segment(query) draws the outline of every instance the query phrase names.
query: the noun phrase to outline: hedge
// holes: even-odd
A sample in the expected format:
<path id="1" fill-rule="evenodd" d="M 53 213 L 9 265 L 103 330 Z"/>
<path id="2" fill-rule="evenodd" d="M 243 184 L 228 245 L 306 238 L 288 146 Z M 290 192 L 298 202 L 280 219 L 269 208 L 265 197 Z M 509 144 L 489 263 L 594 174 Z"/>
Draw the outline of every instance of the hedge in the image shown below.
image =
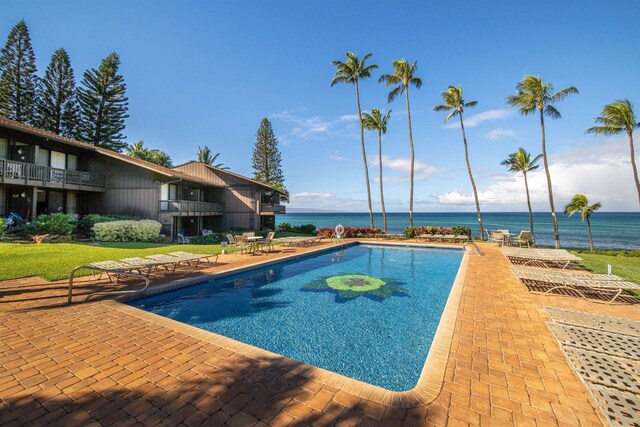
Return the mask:
<path id="1" fill-rule="evenodd" d="M 109 242 L 122 241 L 120 242 L 133 241 L 151 241 L 159 237 L 162 226 L 159 222 L 152 220 L 142 220 L 138 221 L 130 220 L 125 220 L 121 221 L 117 221 L 103 222 L 95 224 L 92 229 L 95 235 L 95 240 L 100 241 Z"/>

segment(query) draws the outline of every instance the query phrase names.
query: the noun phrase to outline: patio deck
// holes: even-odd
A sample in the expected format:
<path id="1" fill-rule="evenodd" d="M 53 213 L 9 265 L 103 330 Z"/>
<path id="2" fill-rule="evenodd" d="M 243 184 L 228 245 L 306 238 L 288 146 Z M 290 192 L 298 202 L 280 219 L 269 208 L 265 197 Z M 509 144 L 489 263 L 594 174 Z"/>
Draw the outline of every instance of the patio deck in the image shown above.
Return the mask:
<path id="1" fill-rule="evenodd" d="M 432 403 L 424 405 L 339 376 L 235 341 L 146 313 L 111 300 L 66 305 L 66 282 L 51 283 L 35 278 L 0 282 L 0 425 L 202 425 L 341 425 L 519 425 L 598 426 L 603 424 L 585 388 L 572 371 L 545 324 L 548 318 L 544 305 L 640 320 L 638 305 L 606 305 L 571 297 L 533 295 L 526 292 L 509 270 L 509 264 L 496 246 L 484 245 L 485 257 L 469 257 L 441 391 Z M 282 252 L 266 255 L 220 256 L 223 266 L 210 269 L 214 272 L 281 257 Z M 95 282 L 80 280 L 78 290 L 85 292 L 95 287 Z M 312 248 L 295 248 L 296 254 L 316 250 Z"/>

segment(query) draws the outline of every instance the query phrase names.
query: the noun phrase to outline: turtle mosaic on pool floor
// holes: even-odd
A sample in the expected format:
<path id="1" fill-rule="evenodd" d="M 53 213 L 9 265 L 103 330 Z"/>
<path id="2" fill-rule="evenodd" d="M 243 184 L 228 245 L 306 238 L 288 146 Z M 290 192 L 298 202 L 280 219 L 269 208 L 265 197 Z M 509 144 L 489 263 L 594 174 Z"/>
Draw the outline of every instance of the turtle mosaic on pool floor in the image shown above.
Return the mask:
<path id="1" fill-rule="evenodd" d="M 400 296 L 407 295 L 407 291 L 401 286 L 405 284 L 395 279 L 382 279 L 360 274 L 341 274 L 336 276 L 323 276 L 303 286 L 302 290 L 306 291 L 327 292 L 331 292 L 336 294 L 336 301 L 345 300 L 350 300 L 361 296 L 380 301 L 388 298 L 394 295 Z"/>

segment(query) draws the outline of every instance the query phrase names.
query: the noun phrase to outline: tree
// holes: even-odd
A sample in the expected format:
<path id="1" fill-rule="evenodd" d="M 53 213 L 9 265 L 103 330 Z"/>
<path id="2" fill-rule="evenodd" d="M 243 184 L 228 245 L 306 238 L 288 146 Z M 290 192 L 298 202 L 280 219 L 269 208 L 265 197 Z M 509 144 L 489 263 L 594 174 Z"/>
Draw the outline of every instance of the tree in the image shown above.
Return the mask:
<path id="1" fill-rule="evenodd" d="M 37 93 L 39 82 L 36 72 L 35 55 L 31 43 L 28 28 L 23 19 L 12 28 L 4 47 L 0 52 L 0 115 L 27 124 L 34 124 L 36 112 L 35 107 L 37 99 Z"/>
<path id="2" fill-rule="evenodd" d="M 477 211 L 477 217 L 480 229 L 480 235 L 483 240 L 484 230 L 479 202 L 477 191 L 470 164 L 468 150 L 465 128 L 464 129 L 463 114 L 464 108 L 476 106 L 478 101 L 465 102 L 462 96 L 462 86 L 449 86 L 447 91 L 441 93 L 444 103 L 434 107 L 434 111 L 450 111 L 443 121 L 446 122 L 453 117 L 458 116 L 460 121 L 464 146 L 465 156 L 468 172 L 472 187 Z"/>
<path id="3" fill-rule="evenodd" d="M 77 102 L 74 73 L 71 65 L 69 56 L 65 49 L 61 48 L 54 52 L 42 82 L 40 96 L 38 102 L 38 116 L 37 123 L 40 128 L 66 137 L 73 138 L 77 136 L 77 127 L 79 120 L 79 108 Z"/>
<path id="4" fill-rule="evenodd" d="M 218 168 L 226 170 L 230 168 L 224 166 L 223 163 L 214 164 L 221 153 L 214 154 L 213 156 L 211 151 L 206 144 L 203 149 L 198 145 L 197 156 L 197 161 Z"/>
<path id="5" fill-rule="evenodd" d="M 533 220 L 527 176 L 527 172 L 535 170 L 539 168 L 538 162 L 542 156 L 542 154 L 537 155 L 532 161 L 530 155 L 524 148 L 519 148 L 518 152 L 509 155 L 508 159 L 501 162 L 501 164 L 509 167 L 509 171 L 518 172 L 522 172 L 523 174 L 525 186 L 527 202 L 529 214 L 530 230 L 532 236 L 534 236 Z"/>
<path id="6" fill-rule="evenodd" d="M 560 119 L 562 114 L 552 105 L 554 102 L 561 101 L 571 94 L 575 94 L 579 93 L 575 87 L 571 86 L 555 92 L 551 83 L 546 83 L 538 76 L 527 75 L 516 86 L 517 94 L 508 97 L 507 102 L 510 106 L 519 108 L 520 113 L 526 116 L 539 111 L 540 119 L 542 142 L 542 153 L 547 183 L 549 199 L 554 229 L 555 249 L 560 248 L 560 240 L 557 220 L 555 211 L 551 179 L 546 151 L 545 129 L 544 116 L 554 119 Z"/>
<path id="7" fill-rule="evenodd" d="M 640 180 L 638 176 L 638 171 L 635 160 L 635 154 L 633 138 L 633 130 L 640 127 L 640 122 L 638 122 L 634 113 L 632 103 L 626 99 L 622 99 L 606 105 L 602 108 L 602 115 L 596 118 L 595 122 L 601 125 L 587 129 L 585 133 L 590 133 L 598 135 L 612 135 L 626 132 L 629 138 L 631 162 L 634 178 L 639 200 L 640 202 Z"/>
<path id="8" fill-rule="evenodd" d="M 371 77 L 371 71 L 378 68 L 375 64 L 365 66 L 366 61 L 373 55 L 371 53 L 367 54 L 360 60 L 356 54 L 351 52 L 346 52 L 347 61 L 343 62 L 336 60 L 331 62 L 336 68 L 334 76 L 331 81 L 330 86 L 332 87 L 338 83 L 354 84 L 355 88 L 356 99 L 360 129 L 360 135 L 367 192 L 370 223 L 372 229 L 374 226 L 370 186 L 366 153 L 364 139 L 364 129 L 363 125 L 359 94 L 359 81 Z"/>
<path id="9" fill-rule="evenodd" d="M 79 136 L 81 140 L 94 145 L 120 152 L 128 145 L 124 141 L 125 136 L 121 133 L 125 128 L 125 119 L 129 117 L 128 112 L 128 99 L 126 95 L 126 85 L 122 76 L 118 72 L 120 61 L 118 54 L 113 52 L 103 59 L 98 69 L 87 70 L 83 76 L 82 86 L 78 90 L 78 97 L 82 115 L 79 127 Z"/>
<path id="10" fill-rule="evenodd" d="M 601 207 L 600 201 L 590 206 L 588 200 L 585 194 L 575 194 L 569 204 L 565 206 L 564 213 L 570 217 L 580 211 L 583 223 L 586 219 L 590 251 L 594 250 L 590 225 L 590 216 Z"/>
<path id="11" fill-rule="evenodd" d="M 387 126 L 391 112 L 390 109 L 383 117 L 379 109 L 373 108 L 370 114 L 366 113 L 362 113 L 362 120 L 364 128 L 370 130 L 376 130 L 378 134 L 378 144 L 380 183 L 380 193 L 384 227 L 384 232 L 387 233 L 387 222 L 383 187 L 382 142 L 382 134 L 386 134 Z"/>
<path id="12" fill-rule="evenodd" d="M 150 162 L 163 167 L 172 168 L 172 160 L 168 154 L 158 149 L 149 149 L 144 146 L 144 141 L 140 141 L 129 145 L 125 149 L 126 154 L 132 157 Z"/>
<path id="13" fill-rule="evenodd" d="M 256 134 L 256 142 L 253 149 L 252 159 L 253 175 L 256 180 L 272 185 L 280 184 L 282 186 L 284 182 L 284 178 L 281 166 L 281 154 L 278 148 L 278 141 L 273 132 L 271 124 L 267 118 L 263 118 Z"/>
<path id="14" fill-rule="evenodd" d="M 413 76 L 417 68 L 417 63 L 415 60 L 411 65 L 404 59 L 400 60 L 393 60 L 394 74 L 384 74 L 379 78 L 379 82 L 386 82 L 387 86 L 398 85 L 388 94 L 388 103 L 392 102 L 398 96 L 404 93 L 406 105 L 408 120 L 409 138 L 411 154 L 410 179 L 410 226 L 413 227 L 413 205 L 414 183 L 414 167 L 415 159 L 410 110 L 409 97 L 409 86 L 412 85 L 419 89 L 422 85 L 421 79 Z"/>

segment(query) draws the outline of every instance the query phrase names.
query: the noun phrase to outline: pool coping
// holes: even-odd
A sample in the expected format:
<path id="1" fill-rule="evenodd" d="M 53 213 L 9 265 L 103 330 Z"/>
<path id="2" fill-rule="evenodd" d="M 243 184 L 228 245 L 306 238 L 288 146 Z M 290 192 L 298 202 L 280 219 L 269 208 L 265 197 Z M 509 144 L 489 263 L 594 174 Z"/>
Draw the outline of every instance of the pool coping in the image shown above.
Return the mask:
<path id="1" fill-rule="evenodd" d="M 162 326 L 221 347 L 246 357 L 269 363 L 288 369 L 293 373 L 352 394 L 390 407 L 409 408 L 427 405 L 437 398 L 442 389 L 450 352 L 461 298 L 469 261 L 469 253 L 458 247 L 394 242 L 376 242 L 365 240 L 347 242 L 346 247 L 361 244 L 369 244 L 381 246 L 397 246 L 463 250 L 463 256 L 448 297 L 429 351 L 416 386 L 411 390 L 399 392 L 393 391 L 302 362 L 205 330 L 128 305 L 123 302 L 198 284 L 251 270 L 262 268 L 278 263 L 334 250 L 339 244 L 300 254 L 297 254 L 246 266 L 157 286 L 139 295 L 128 296 L 115 300 L 108 300 L 100 302 L 112 309 Z"/>

